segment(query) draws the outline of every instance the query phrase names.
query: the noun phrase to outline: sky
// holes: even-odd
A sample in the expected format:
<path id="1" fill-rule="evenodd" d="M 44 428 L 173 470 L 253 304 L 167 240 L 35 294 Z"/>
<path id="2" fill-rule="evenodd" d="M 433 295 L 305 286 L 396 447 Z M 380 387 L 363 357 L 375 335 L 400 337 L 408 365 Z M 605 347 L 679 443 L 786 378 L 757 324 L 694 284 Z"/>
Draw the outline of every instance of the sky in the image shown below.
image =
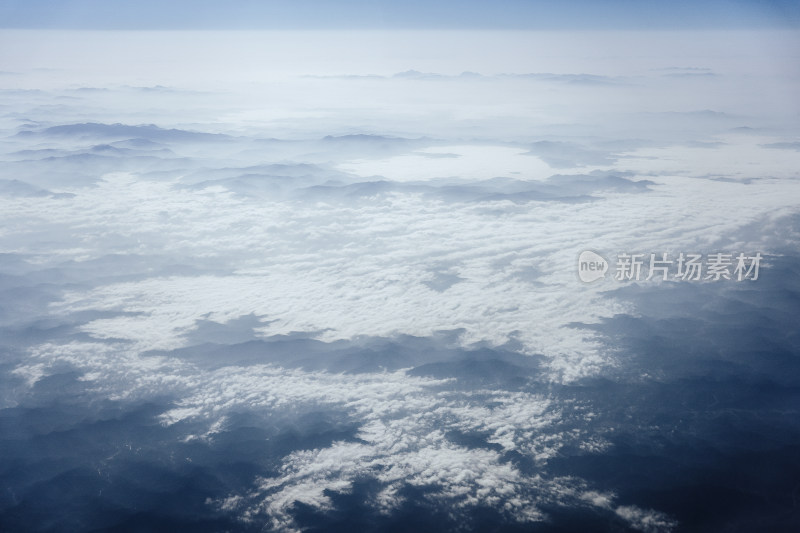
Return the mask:
<path id="1" fill-rule="evenodd" d="M 669 2 L 622 0 L 573 0 L 562 2 L 503 0 L 496 2 L 474 1 L 429 1 L 413 0 L 404 2 L 353 0 L 330 2 L 322 0 L 276 1 L 241 0 L 230 2 L 208 0 L 160 2 L 152 0 L 137 2 L 90 0 L 4 0 L 0 6 L 0 28 L 107 29 L 367 29 L 633 29 L 787 28 L 800 26 L 800 4 L 790 0 L 720 0 L 696 2 L 683 0 Z"/>

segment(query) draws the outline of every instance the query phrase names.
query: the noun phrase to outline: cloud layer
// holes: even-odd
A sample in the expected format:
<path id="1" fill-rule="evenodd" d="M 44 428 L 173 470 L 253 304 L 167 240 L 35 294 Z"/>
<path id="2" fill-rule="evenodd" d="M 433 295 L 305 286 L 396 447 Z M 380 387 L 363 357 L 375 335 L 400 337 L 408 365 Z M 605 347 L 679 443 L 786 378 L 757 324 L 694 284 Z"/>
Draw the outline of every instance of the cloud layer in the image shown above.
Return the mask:
<path id="1" fill-rule="evenodd" d="M 725 47 L 707 34 L 631 35 L 649 59 L 629 54 L 630 40 L 589 34 L 409 33 L 219 34 L 216 42 L 195 34 L 11 32 L 1 37 L 28 55 L 0 55 L 4 99 L 0 107 L 0 400 L 0 529 L 183 529 L 200 531 L 407 530 L 660 531 L 797 526 L 791 493 L 797 476 L 797 293 L 800 185 L 794 66 L 775 50 L 797 39 L 793 34 L 731 33 Z M 763 254 L 758 281 L 615 281 L 615 256 L 682 253 Z M 578 277 L 578 256 L 587 249 L 612 262 L 606 279 L 584 284 Z M 518 54 L 519 50 L 560 50 L 561 56 Z"/>

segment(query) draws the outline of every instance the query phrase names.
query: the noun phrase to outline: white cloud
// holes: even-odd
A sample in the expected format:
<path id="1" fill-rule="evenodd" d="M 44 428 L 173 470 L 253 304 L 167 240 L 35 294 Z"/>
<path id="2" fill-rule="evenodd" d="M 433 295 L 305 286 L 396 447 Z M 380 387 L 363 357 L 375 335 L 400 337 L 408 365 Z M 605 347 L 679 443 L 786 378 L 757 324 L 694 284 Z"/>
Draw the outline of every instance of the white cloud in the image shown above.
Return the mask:
<path id="1" fill-rule="evenodd" d="M 425 149 L 409 154 L 397 156 L 381 160 L 356 160 L 340 165 L 340 169 L 365 177 L 379 176 L 396 182 L 425 181 L 441 178 L 457 178 L 461 180 L 481 180 L 499 177 L 516 177 L 527 180 L 543 180 L 557 172 L 538 158 L 530 155 L 525 155 L 528 151 L 518 148 L 498 146 L 468 146 L 443 146 Z"/>
<path id="2" fill-rule="evenodd" d="M 645 510 L 632 506 L 620 506 L 615 510 L 616 514 L 626 520 L 633 528 L 646 533 L 660 533 L 670 531 L 676 527 L 677 523 L 662 513 L 650 510 Z"/>
<path id="3" fill-rule="evenodd" d="M 112 282 L 90 290 L 71 290 L 51 310 L 57 314 L 87 310 L 120 311 L 126 314 L 93 320 L 82 329 L 99 338 L 129 339 L 141 350 L 181 347 L 198 319 L 226 321 L 252 313 L 272 321 L 260 329 L 262 335 L 324 330 L 321 339 L 330 340 L 364 335 L 387 336 L 399 333 L 426 336 L 437 330 L 464 328 L 463 344 L 484 341 L 499 345 L 514 337 L 530 352 L 548 357 L 553 374 L 569 380 L 594 372 L 610 362 L 587 333 L 578 333 L 568 325 L 574 322 L 590 323 L 629 309 L 599 294 L 620 284 L 611 280 L 585 286 L 576 279 L 575 262 L 579 251 L 589 248 L 611 253 L 707 250 L 749 224 L 764 223 L 794 211 L 800 180 L 791 177 L 758 179 L 747 184 L 676 176 L 649 178 L 657 183 L 651 193 L 604 193 L 604 199 L 587 203 L 534 202 L 516 205 L 509 202 L 451 203 L 399 192 L 350 204 L 332 203 L 275 202 L 233 197 L 228 192 L 208 189 L 191 195 L 166 183 L 113 175 L 98 189 L 82 189 L 74 200 L 43 199 L 5 202 L 3 218 L 13 224 L 28 217 L 28 228 L 56 228 L 65 236 L 62 249 L 19 239 L 17 251 L 38 255 L 47 246 L 49 260 L 74 254 L 77 240 L 86 259 L 103 255 L 113 243 L 145 255 L 174 255 L 180 261 L 214 261 L 230 273 L 149 277 L 140 281 Z M 446 268 L 461 279 L 441 293 L 428 286 L 431 268 Z M 766 251 L 767 242 L 743 233 L 737 244 L 744 252 Z M 521 274 L 533 269 L 539 273 L 532 281 Z"/>
<path id="4" fill-rule="evenodd" d="M 87 393 L 115 399 L 176 398 L 175 404 L 161 415 L 162 424 L 173 425 L 182 421 L 201 422 L 207 429 L 201 438 L 212 442 L 224 427 L 230 414 L 245 411 L 279 416 L 312 411 L 341 413 L 358 426 L 354 441 L 338 441 L 321 448 L 295 450 L 283 458 L 279 476 L 258 481 L 250 493 L 232 495 L 211 503 L 246 520 L 269 519 L 277 529 L 293 529 L 292 510 L 296 501 L 324 510 L 332 505 L 326 491 L 350 492 L 354 482 L 369 476 L 383 486 L 372 505 L 386 513 L 402 504 L 400 489 L 407 484 L 428 490 L 427 497 L 459 512 L 483 505 L 498 507 L 509 520 L 527 522 L 547 519 L 538 504 L 545 501 L 562 505 L 598 505 L 579 494 L 580 480 L 547 479 L 522 473 L 513 463 L 503 458 L 502 452 L 513 450 L 542 464 L 566 443 L 580 443 L 590 436 L 582 431 L 561 431 L 563 419 L 557 404 L 547 397 L 533 393 L 486 390 L 458 392 L 441 390 L 446 380 L 410 377 L 405 371 L 353 375 L 285 369 L 269 365 L 227 366 L 209 372 L 177 359 L 139 355 L 124 344 L 74 343 L 66 345 L 41 345 L 30 353 L 30 362 L 16 370 L 19 374 L 45 373 L 48 367 L 68 365 L 94 373 Z M 450 442 L 445 433 L 451 431 L 486 436 L 486 447 L 470 448 Z M 488 448 L 493 442 L 502 445 L 503 451 Z M 196 434 L 188 434 L 185 439 L 197 438 Z"/>

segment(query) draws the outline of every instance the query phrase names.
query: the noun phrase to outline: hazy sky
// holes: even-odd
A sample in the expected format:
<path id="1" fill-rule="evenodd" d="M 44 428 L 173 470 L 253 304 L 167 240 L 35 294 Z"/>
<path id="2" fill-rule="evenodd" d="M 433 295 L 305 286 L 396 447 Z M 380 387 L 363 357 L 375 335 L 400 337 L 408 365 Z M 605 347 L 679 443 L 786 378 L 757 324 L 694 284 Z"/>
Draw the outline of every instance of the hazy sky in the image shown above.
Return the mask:
<path id="1" fill-rule="evenodd" d="M 6 0 L 0 4 L 0 28 L 120 29 L 249 29 L 272 28 L 286 29 L 311 28 L 435 28 L 594 29 L 796 27 L 800 24 L 800 3 L 786 0 L 719 0 L 699 2 L 681 0 L 665 2 L 621 0 L 605 1 L 573 0 L 566 2 L 503 0 L 494 2 L 409 0 L 404 2 L 355 0 L 332 2 L 321 0 L 234 1 L 194 0 L 124 2 L 120 0 Z"/>

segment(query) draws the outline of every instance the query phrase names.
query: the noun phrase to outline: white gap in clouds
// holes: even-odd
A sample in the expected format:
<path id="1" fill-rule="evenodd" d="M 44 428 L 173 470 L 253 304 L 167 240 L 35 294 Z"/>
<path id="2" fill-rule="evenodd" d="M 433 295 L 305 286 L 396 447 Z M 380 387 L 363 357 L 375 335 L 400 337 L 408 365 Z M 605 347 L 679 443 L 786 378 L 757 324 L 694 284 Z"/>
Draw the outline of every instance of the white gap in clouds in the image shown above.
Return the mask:
<path id="1" fill-rule="evenodd" d="M 526 150 L 514 147 L 483 145 L 456 145 L 422 149 L 412 153 L 376 160 L 372 159 L 359 159 L 340 164 L 338 169 L 364 177 L 381 176 L 389 180 L 399 182 L 424 181 L 440 178 L 458 178 L 462 180 L 484 180 L 499 177 L 510 177 L 526 180 L 543 180 L 558 172 L 538 157 L 526 154 Z"/>

